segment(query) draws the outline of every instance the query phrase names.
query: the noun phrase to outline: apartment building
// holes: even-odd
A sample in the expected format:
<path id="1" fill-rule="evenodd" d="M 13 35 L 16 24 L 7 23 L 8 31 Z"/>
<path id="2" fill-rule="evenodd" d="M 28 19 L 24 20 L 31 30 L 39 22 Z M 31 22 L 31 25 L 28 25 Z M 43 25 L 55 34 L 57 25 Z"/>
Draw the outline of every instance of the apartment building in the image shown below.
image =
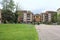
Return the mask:
<path id="1" fill-rule="evenodd" d="M 55 11 L 46 11 L 47 16 L 48 14 L 47 18 L 48 20 L 46 21 L 51 22 L 56 22 L 57 20 L 57 12 Z"/>
<path id="2" fill-rule="evenodd" d="M 33 13 L 30 11 L 22 10 L 18 12 L 19 16 L 18 17 L 18 22 L 20 22 L 29 23 L 33 21 Z"/>
<path id="3" fill-rule="evenodd" d="M 0 10 L 0 25 L 1 23 L 1 8 Z"/>
<path id="4" fill-rule="evenodd" d="M 23 16 L 23 21 L 26 23 L 31 23 L 33 20 L 33 13 L 30 11 L 26 11 L 28 12 L 23 14 L 24 18 Z"/>
<path id="5" fill-rule="evenodd" d="M 41 22 L 56 22 L 57 20 L 57 12 L 55 11 L 46 11 L 45 13 L 41 13 Z"/>

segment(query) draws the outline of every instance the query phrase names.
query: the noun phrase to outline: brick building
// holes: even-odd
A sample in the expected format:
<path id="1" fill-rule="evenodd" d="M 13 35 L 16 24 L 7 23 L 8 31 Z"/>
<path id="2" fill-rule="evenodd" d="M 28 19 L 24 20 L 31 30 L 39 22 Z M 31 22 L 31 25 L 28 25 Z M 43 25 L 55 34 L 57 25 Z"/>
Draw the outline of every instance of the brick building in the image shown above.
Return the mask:
<path id="1" fill-rule="evenodd" d="M 33 13 L 30 11 L 22 10 L 18 12 L 18 16 L 19 14 L 18 18 L 18 22 L 20 22 L 29 23 L 33 21 Z"/>
<path id="2" fill-rule="evenodd" d="M 35 22 L 41 22 L 41 18 L 40 14 L 35 14 L 34 17 Z"/>

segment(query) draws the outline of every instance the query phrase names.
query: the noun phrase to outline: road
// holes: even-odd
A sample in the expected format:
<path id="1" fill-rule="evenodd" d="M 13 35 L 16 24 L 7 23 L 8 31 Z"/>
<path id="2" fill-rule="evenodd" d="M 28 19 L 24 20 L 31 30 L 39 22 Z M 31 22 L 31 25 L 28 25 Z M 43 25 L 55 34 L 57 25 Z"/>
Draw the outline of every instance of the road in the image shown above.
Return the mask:
<path id="1" fill-rule="evenodd" d="M 60 25 L 46 25 L 42 24 L 40 25 L 35 25 L 36 28 L 38 33 L 39 39 L 40 40 L 60 40 Z"/>

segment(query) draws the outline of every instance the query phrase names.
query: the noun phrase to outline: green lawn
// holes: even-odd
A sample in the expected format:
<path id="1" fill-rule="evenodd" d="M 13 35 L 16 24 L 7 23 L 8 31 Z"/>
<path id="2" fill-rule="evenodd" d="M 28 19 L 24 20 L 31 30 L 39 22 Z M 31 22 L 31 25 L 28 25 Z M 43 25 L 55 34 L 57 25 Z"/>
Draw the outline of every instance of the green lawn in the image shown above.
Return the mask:
<path id="1" fill-rule="evenodd" d="M 23 24 L 0 24 L 0 40 L 38 40 L 38 35 L 34 26 L 35 25 Z"/>

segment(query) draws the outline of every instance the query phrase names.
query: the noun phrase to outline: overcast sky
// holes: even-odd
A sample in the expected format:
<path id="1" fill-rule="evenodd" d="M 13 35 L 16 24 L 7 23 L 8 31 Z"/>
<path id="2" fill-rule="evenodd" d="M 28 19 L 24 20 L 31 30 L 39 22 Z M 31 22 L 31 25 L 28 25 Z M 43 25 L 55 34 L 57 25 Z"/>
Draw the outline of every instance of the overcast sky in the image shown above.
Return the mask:
<path id="1" fill-rule="evenodd" d="M 55 11 L 59 8 L 60 8 L 60 0 L 13 0 L 16 2 L 14 3 L 19 3 L 19 5 L 20 5 L 22 9 L 26 10 L 30 10 L 35 13 L 43 12 L 48 10 Z M 0 5 L 0 7 L 1 7 L 1 6 Z"/>

